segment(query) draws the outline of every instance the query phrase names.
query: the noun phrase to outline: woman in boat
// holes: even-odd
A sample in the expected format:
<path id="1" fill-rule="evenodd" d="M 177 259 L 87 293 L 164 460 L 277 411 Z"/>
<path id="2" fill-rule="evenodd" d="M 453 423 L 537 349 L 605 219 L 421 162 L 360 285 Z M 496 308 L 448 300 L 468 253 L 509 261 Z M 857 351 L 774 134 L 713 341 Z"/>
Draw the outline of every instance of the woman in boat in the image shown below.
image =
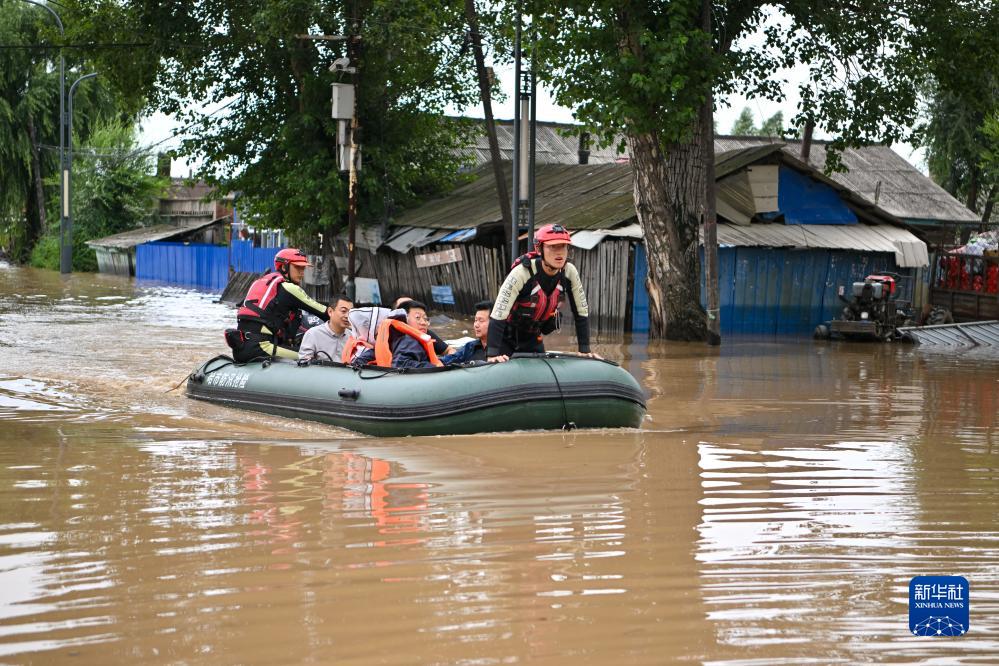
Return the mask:
<path id="1" fill-rule="evenodd" d="M 587 301 L 577 269 L 568 259 L 570 233 L 561 224 L 548 224 L 537 230 L 534 240 L 534 250 L 517 259 L 500 289 L 490 316 L 487 344 L 487 362 L 502 362 L 515 353 L 539 353 L 545 351 L 542 337 L 558 329 L 557 309 L 562 298 L 568 300 L 574 319 L 580 355 L 601 358 L 590 349 Z"/>

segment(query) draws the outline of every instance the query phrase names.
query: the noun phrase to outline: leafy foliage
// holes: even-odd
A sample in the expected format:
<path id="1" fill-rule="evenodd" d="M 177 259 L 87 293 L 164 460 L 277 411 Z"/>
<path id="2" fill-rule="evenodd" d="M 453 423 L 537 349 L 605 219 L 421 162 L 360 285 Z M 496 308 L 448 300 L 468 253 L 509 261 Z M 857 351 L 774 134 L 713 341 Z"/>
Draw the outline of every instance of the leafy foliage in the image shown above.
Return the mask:
<path id="1" fill-rule="evenodd" d="M 138 147 L 134 124 L 111 121 L 98 124 L 86 144 L 75 152 L 73 190 L 73 271 L 97 271 L 96 254 L 86 245 L 86 241 L 130 230 L 149 222 L 154 215 L 158 197 L 169 182 L 152 174 L 153 166 L 147 153 Z M 42 239 L 32 252 L 31 263 L 37 267 L 59 269 L 57 226 L 53 233 Z M 58 183 L 58 175 L 53 183 Z"/>
<path id="2" fill-rule="evenodd" d="M 927 163 L 931 176 L 949 192 L 983 215 L 983 223 L 987 224 L 999 193 L 999 133 L 990 130 L 990 120 L 999 116 L 999 7 L 993 3 L 961 3 L 940 12 L 938 19 L 940 30 L 933 35 L 938 56 L 929 61 L 927 77 L 923 92 L 926 101 L 922 123 L 919 128 L 919 139 L 927 150 Z"/>
<path id="3" fill-rule="evenodd" d="M 40 40 L 42 18 L 27 4 L 9 1 L 0 3 L 0 42 L 10 47 L 0 52 L 0 235 L 6 248 L 16 260 L 24 260 L 30 251 L 30 237 L 28 223 L 30 198 L 33 194 L 32 167 L 32 143 L 27 130 L 29 117 L 33 118 L 39 140 L 58 143 L 58 70 L 48 71 L 50 63 L 28 48 Z M 40 157 L 44 173 L 53 173 L 58 167 L 57 154 L 45 150 Z M 32 226 L 38 226 L 37 210 L 33 210 Z"/>
<path id="4" fill-rule="evenodd" d="M 350 6 L 316 0 L 199 0 L 187 3 L 152 3 L 141 0 L 102 0 L 98 3 L 73 1 L 74 10 L 122 41 L 141 35 L 153 45 L 137 62 L 120 63 L 111 56 L 102 59 L 120 85 L 145 91 L 153 108 L 187 121 L 190 129 L 180 151 L 202 161 L 201 176 L 229 191 L 240 191 L 260 224 L 286 229 L 301 240 L 345 223 L 346 182 L 338 170 L 335 121 L 330 118 L 330 85 L 351 76 L 328 71 L 334 59 L 347 55 L 347 42 L 302 40 L 303 34 L 361 35 L 353 63 L 359 70 L 357 96 L 363 159 L 360 184 L 359 219 L 366 223 L 381 222 L 393 211 L 453 183 L 461 163 L 453 149 L 464 142 L 464 127 L 439 117 L 447 103 L 466 104 L 476 96 L 470 58 L 465 56 L 463 2 L 432 3 L 418 0 L 358 0 Z M 356 5 L 356 22 L 348 17 Z"/>
<path id="5" fill-rule="evenodd" d="M 735 122 L 731 130 L 731 135 L 742 136 L 765 136 L 778 138 L 782 136 L 784 132 L 783 121 L 783 112 L 779 111 L 769 118 L 763 121 L 760 127 L 755 127 L 755 120 L 751 110 L 748 107 L 743 109 L 740 115 Z"/>
<path id="6" fill-rule="evenodd" d="M 626 135 L 636 177 L 636 205 L 650 249 L 649 285 L 653 334 L 668 334 L 669 318 L 696 321 L 696 261 L 698 207 L 690 195 L 703 167 L 703 131 L 712 113 L 700 113 L 710 94 L 738 93 L 783 103 L 790 83 L 779 73 L 803 66 L 808 73 L 798 88 L 801 101 L 789 125 L 800 130 L 809 124 L 833 139 L 826 146 L 827 170 L 842 168 L 838 157 L 844 148 L 877 141 L 889 144 L 908 138 L 917 115 L 918 90 L 928 63 L 946 53 L 946 40 L 963 35 L 972 21 L 949 23 L 952 4 L 976 17 L 994 9 L 983 0 L 942 3 L 931 0 L 780 0 L 771 3 L 760 0 L 563 0 L 543 2 L 533 17 L 543 37 L 540 52 L 547 63 L 540 69 L 559 103 L 574 108 L 578 119 L 606 140 Z M 707 10 L 710 14 L 710 31 L 703 28 Z M 684 289 L 675 286 L 687 279 Z"/>
<path id="7" fill-rule="evenodd" d="M 51 211 L 47 224 L 58 224 L 58 187 L 51 179 L 58 169 L 59 119 L 59 86 L 58 49 L 49 47 L 59 43 L 61 38 L 52 17 L 43 10 L 18 0 L 0 0 L 0 42 L 7 47 L 0 51 L 0 240 L 15 260 L 24 261 L 30 255 L 35 236 L 47 230 L 41 229 L 33 166 L 33 153 L 37 150 L 41 181 L 48 179 L 49 185 L 44 188 L 45 208 Z M 112 113 L 113 99 L 99 81 L 88 81 L 77 88 L 75 99 L 75 129 L 81 137 L 87 137 L 94 121 L 99 115 Z M 74 81 L 85 64 L 75 53 L 66 53 L 66 88 Z M 35 141 L 31 140 L 31 127 L 35 133 Z"/>

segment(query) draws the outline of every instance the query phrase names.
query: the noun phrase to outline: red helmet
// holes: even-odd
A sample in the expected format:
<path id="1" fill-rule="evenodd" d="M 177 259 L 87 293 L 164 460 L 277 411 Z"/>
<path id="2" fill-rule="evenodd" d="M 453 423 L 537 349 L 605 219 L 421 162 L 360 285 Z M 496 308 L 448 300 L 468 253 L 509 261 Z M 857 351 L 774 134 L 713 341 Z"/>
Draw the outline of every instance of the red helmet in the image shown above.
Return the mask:
<path id="1" fill-rule="evenodd" d="M 560 224 L 549 224 L 541 227 L 535 232 L 534 242 L 535 250 L 540 251 L 540 247 L 546 243 L 570 243 L 571 239 L 569 231 Z"/>
<path id="2" fill-rule="evenodd" d="M 304 267 L 311 266 L 306 255 L 299 250 L 294 248 L 287 248 L 280 251 L 275 255 L 274 260 L 275 271 L 283 272 L 290 265 L 295 265 Z"/>

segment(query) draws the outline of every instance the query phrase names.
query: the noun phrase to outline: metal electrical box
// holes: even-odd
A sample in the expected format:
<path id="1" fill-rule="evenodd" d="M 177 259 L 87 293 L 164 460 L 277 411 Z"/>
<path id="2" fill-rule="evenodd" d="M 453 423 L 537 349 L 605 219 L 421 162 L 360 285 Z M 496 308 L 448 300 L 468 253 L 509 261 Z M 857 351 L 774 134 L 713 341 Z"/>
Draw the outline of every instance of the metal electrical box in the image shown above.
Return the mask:
<path id="1" fill-rule="evenodd" d="M 334 83 L 332 86 L 332 118 L 339 120 L 350 120 L 353 118 L 354 108 L 355 93 L 353 84 L 348 84 Z"/>

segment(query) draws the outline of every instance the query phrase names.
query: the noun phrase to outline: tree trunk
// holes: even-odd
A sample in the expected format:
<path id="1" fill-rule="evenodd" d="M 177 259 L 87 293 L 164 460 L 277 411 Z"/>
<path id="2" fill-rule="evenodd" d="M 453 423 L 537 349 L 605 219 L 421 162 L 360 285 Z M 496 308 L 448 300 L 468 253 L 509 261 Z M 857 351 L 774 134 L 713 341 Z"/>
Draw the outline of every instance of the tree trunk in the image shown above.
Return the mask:
<path id="1" fill-rule="evenodd" d="M 970 180 L 966 200 L 966 207 L 970 210 L 976 212 L 978 211 L 979 182 L 979 176 L 978 167 L 972 166 L 970 173 Z"/>
<path id="2" fill-rule="evenodd" d="M 713 92 L 709 87 L 701 107 L 700 120 L 702 135 L 701 141 L 703 158 L 703 227 L 705 267 L 705 283 L 707 298 L 707 325 L 706 338 L 709 345 L 715 346 L 721 344 L 717 229 L 716 190 L 714 159 Z M 702 0 L 702 26 L 707 34 L 712 34 L 711 0 Z"/>
<path id="3" fill-rule="evenodd" d="M 994 184 L 991 189 L 984 203 L 980 226 L 982 231 L 987 231 L 990 220 L 996 201 L 999 196 L 999 184 Z"/>
<path id="4" fill-rule="evenodd" d="M 504 230 L 512 229 L 512 220 L 511 201 L 507 191 L 491 104 L 491 84 L 487 76 L 476 8 L 473 0 L 465 0 L 465 9 L 466 19 L 468 23 L 476 66 L 481 99 L 483 104 L 485 123 L 490 149 L 491 160 L 496 182 Z"/>
<path id="5" fill-rule="evenodd" d="M 698 126 L 689 143 L 661 146 L 657 133 L 628 134 L 628 144 L 634 182 L 634 194 L 637 216 L 643 230 L 649 270 L 647 282 L 650 313 L 650 337 L 701 342 L 706 339 L 706 315 L 700 304 L 698 241 L 699 218 L 703 199 L 703 133 Z"/>
<path id="6" fill-rule="evenodd" d="M 27 232 L 25 238 L 25 246 L 29 254 L 46 227 L 46 214 L 40 155 L 36 129 L 31 115 L 28 113 L 27 126 L 31 148 L 31 173 L 36 201 L 35 206 L 37 210 L 36 216 L 28 215 L 27 225 Z"/>

